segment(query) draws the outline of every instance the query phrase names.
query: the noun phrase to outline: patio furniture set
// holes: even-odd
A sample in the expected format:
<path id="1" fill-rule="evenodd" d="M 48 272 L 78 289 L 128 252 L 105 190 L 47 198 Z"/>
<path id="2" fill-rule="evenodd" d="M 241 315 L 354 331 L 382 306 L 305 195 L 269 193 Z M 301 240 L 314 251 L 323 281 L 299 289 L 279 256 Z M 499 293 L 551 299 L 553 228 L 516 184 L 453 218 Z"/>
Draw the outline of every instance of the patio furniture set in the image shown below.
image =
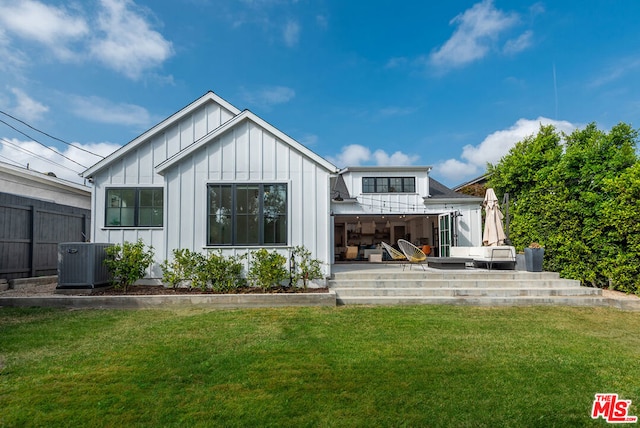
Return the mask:
<path id="1" fill-rule="evenodd" d="M 397 241 L 399 250 L 386 243 L 382 242 L 382 246 L 388 254 L 391 260 L 398 261 L 407 261 L 410 267 L 414 264 L 420 265 L 423 269 L 425 264 L 429 267 L 439 269 L 465 269 L 468 264 L 473 264 L 474 267 L 485 267 L 490 270 L 497 266 L 509 269 L 515 269 L 516 261 L 516 256 L 515 247 L 509 246 L 467 247 L 450 247 L 450 257 L 428 257 L 429 253 L 409 242 L 405 240 L 401 239 Z"/>

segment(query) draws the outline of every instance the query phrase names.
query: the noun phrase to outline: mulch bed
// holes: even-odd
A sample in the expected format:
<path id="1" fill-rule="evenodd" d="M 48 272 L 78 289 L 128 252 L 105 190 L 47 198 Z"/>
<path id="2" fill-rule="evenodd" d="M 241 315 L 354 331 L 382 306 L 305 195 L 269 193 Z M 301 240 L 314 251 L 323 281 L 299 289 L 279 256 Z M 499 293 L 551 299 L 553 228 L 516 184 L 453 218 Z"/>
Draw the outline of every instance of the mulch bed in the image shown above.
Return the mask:
<path id="1" fill-rule="evenodd" d="M 327 293 L 329 288 L 307 288 L 307 289 L 296 287 L 279 287 L 266 290 L 255 287 L 242 287 L 226 293 L 211 290 L 191 289 L 185 287 L 177 288 L 169 288 L 159 285 L 136 285 L 128 287 L 126 293 L 122 288 L 108 287 L 96 289 L 90 294 L 94 296 L 117 295 L 185 295 L 208 294 L 278 294 L 287 293 L 291 294 L 298 293 Z"/>

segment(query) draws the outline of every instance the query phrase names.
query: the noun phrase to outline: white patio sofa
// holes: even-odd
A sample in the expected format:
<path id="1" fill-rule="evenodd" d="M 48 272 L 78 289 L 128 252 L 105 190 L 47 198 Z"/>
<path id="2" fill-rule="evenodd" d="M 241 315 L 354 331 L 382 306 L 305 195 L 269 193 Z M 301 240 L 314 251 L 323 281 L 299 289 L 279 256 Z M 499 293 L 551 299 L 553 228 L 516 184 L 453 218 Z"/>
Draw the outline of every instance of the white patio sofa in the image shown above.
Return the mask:
<path id="1" fill-rule="evenodd" d="M 514 246 L 484 246 L 482 247 L 450 247 L 450 256 L 453 257 L 468 258 L 473 259 L 474 265 L 477 267 L 486 265 L 491 270 L 496 263 L 506 267 L 509 269 L 515 269 L 516 261 L 516 251 Z"/>

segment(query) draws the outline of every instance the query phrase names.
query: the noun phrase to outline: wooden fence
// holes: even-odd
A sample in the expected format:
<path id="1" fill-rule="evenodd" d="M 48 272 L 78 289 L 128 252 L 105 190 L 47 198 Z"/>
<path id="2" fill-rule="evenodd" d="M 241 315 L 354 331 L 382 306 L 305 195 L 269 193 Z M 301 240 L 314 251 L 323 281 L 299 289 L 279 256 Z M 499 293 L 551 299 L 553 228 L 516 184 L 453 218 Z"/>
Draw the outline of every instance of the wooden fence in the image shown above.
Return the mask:
<path id="1" fill-rule="evenodd" d="M 57 245 L 62 242 L 84 242 L 89 240 L 90 216 L 89 210 L 52 203 L 5 193 L 0 193 L 0 278 L 10 279 L 51 275 L 57 274 Z"/>

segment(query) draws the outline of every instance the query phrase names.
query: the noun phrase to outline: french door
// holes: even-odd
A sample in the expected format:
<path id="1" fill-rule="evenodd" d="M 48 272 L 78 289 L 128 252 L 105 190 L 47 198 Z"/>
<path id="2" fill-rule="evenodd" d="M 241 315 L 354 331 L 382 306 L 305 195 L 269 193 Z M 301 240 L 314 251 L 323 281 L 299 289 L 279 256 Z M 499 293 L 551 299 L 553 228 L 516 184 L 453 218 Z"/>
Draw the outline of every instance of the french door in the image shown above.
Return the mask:
<path id="1" fill-rule="evenodd" d="M 453 218 L 452 213 L 447 213 L 438 215 L 439 229 L 439 257 L 450 257 L 450 248 L 452 244 Z"/>

